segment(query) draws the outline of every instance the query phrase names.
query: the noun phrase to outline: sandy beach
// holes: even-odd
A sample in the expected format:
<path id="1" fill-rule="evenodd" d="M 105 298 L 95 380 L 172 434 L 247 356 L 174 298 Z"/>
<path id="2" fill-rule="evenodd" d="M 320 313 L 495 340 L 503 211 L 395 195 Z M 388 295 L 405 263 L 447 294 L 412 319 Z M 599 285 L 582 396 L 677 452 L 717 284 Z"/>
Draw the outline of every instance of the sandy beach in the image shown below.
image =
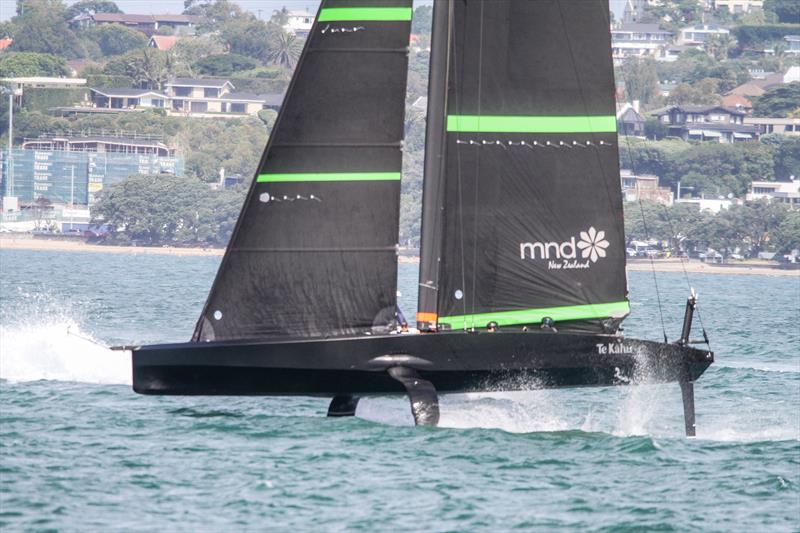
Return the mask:
<path id="1" fill-rule="evenodd" d="M 16 249 L 50 251 L 168 255 L 179 256 L 221 256 L 225 251 L 221 248 L 200 248 L 120 246 L 89 244 L 79 239 L 36 237 L 25 234 L 0 234 L 0 250 L 11 250 Z M 682 263 L 679 259 L 660 259 L 652 262 L 648 260 L 630 260 L 627 266 L 629 271 L 650 271 L 654 269 L 659 272 L 683 272 L 684 268 L 688 273 L 721 274 L 742 274 L 791 277 L 800 278 L 800 269 L 790 270 L 777 268 L 777 263 L 766 261 L 743 261 L 724 265 L 708 264 L 693 260 L 686 260 Z M 419 263 L 418 256 L 401 254 L 398 261 L 402 263 Z"/>

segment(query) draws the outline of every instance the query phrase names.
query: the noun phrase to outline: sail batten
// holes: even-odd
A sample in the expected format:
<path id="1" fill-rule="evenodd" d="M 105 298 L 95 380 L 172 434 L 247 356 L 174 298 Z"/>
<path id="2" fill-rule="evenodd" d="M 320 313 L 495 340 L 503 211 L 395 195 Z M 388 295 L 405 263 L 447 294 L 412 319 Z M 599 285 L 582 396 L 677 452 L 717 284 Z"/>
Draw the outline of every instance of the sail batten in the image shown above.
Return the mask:
<path id="1" fill-rule="evenodd" d="M 447 120 L 447 128 L 448 132 L 523 133 L 616 133 L 617 129 L 616 117 L 612 115 L 588 116 L 520 116 L 448 115 Z"/>

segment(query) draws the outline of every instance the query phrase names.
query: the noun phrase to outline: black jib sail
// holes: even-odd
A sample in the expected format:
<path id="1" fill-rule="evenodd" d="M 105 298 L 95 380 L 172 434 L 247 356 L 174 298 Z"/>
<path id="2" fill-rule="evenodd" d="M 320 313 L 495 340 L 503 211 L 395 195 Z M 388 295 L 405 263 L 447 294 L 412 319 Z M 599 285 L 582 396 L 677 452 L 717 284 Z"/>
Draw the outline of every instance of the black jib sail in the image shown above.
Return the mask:
<path id="1" fill-rule="evenodd" d="M 386 324 L 393 318 L 396 304 L 397 244 L 404 108 L 412 0 L 323 0 L 258 170 L 192 339 L 197 340 L 250 339 L 281 337 L 320 337 L 352 334 Z"/>
<path id="2" fill-rule="evenodd" d="M 608 0 L 495 0 L 491 2 L 454 0 L 438 3 L 435 9 L 429 107 L 418 322 L 421 329 L 463 329 L 542 324 L 560 329 L 613 332 L 629 311 L 625 270 L 625 246 L 618 160 Z M 447 76 L 433 75 L 446 70 Z"/>

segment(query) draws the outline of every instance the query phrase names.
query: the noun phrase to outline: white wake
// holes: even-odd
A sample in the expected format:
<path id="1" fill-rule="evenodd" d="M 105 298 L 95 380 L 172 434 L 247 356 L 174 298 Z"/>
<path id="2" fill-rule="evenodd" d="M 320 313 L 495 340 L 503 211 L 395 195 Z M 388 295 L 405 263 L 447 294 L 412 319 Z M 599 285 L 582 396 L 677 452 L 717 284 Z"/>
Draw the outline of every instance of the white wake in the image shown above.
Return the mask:
<path id="1" fill-rule="evenodd" d="M 78 324 L 67 318 L 49 318 L 45 316 L 39 320 L 0 325 L 0 379 L 18 382 L 45 380 L 69 381 L 102 384 L 131 384 L 131 353 L 124 351 L 113 351 L 103 346 L 89 335 L 82 332 Z"/>

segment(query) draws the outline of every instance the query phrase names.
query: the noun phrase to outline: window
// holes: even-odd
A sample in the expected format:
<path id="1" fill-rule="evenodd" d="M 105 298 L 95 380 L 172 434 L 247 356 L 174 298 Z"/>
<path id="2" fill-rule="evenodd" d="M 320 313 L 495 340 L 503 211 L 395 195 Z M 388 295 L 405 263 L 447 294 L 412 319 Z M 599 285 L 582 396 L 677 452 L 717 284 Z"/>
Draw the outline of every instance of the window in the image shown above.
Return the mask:
<path id="1" fill-rule="evenodd" d="M 191 105 L 191 111 L 194 112 L 207 112 L 208 110 L 208 103 L 204 101 L 200 102 L 192 102 Z"/>
<path id="2" fill-rule="evenodd" d="M 190 96 L 192 92 L 192 88 L 190 87 L 173 87 L 174 94 L 177 96 Z"/>
<path id="3" fill-rule="evenodd" d="M 231 103 L 230 108 L 231 112 L 234 113 L 245 113 L 246 111 L 246 105 L 243 103 Z"/>
<path id="4" fill-rule="evenodd" d="M 204 88 L 204 97 L 207 98 L 217 98 L 219 94 L 219 90 L 216 88 Z"/>

